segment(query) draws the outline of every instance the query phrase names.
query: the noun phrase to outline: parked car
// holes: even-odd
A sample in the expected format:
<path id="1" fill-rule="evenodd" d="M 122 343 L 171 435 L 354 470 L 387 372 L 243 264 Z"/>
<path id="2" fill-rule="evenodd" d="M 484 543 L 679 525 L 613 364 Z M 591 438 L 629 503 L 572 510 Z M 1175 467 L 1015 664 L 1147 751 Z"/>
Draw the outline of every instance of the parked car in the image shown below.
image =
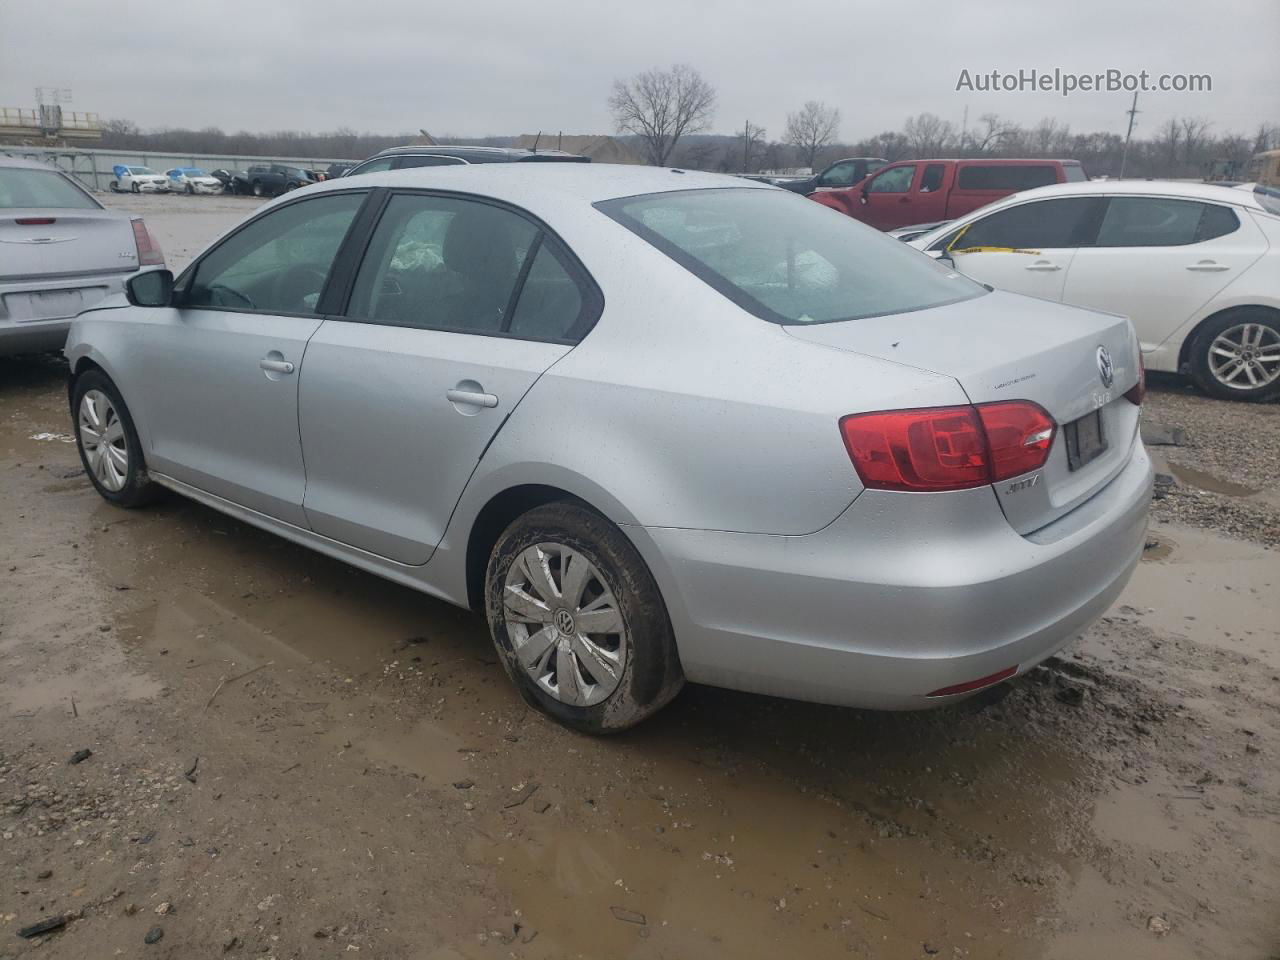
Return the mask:
<path id="1" fill-rule="evenodd" d="M 214 176 L 200 168 L 192 167 L 178 167 L 166 171 L 169 191 L 190 194 L 213 194 L 222 193 L 223 185 L 219 178 Z"/>
<path id="2" fill-rule="evenodd" d="M 887 165 L 851 189 L 820 191 L 811 198 L 881 230 L 890 230 L 912 224 L 953 219 L 1017 191 L 1054 183 L 1083 181 L 1088 178 L 1080 164 L 1073 160 L 1014 159 L 960 160 L 933 159 L 898 162 Z"/>
<path id="3" fill-rule="evenodd" d="M 302 168 L 281 164 L 263 164 L 250 166 L 245 172 L 246 192 L 258 197 L 275 196 L 315 182 L 310 173 Z"/>
<path id="4" fill-rule="evenodd" d="M 948 260 L 968 276 L 1001 289 L 1128 316 L 1136 329 L 1148 369 L 1188 373 L 1204 391 L 1224 399 L 1265 400 L 1280 396 L 1280 196 L 1201 183 L 1118 180 L 1058 185 L 1016 194 L 909 242 L 913 246 Z"/>
<path id="5" fill-rule="evenodd" d="M 248 194 L 252 192 L 250 182 L 246 173 L 242 171 L 221 168 L 210 171 L 210 175 L 219 181 L 225 194 Z"/>
<path id="6" fill-rule="evenodd" d="M 909 225 L 886 231 L 893 238 L 904 242 L 916 239 L 943 226 L 951 221 L 946 220 L 927 223 Z"/>
<path id="7" fill-rule="evenodd" d="M 829 165 L 817 175 L 811 177 L 780 180 L 776 185 L 807 196 L 815 192 L 833 189 L 845 189 L 853 186 L 886 165 L 887 161 L 882 158 L 858 157 L 841 159 Z"/>
<path id="8" fill-rule="evenodd" d="M 355 163 L 338 162 L 329 164 L 326 170 L 326 179 L 335 179 L 343 176 L 357 164 Z"/>
<path id="9" fill-rule="evenodd" d="M 112 293 L 122 292 L 124 279 L 142 267 L 163 265 L 163 255 L 140 217 L 104 209 L 92 195 L 69 176 L 42 163 L 0 156 L 0 356 L 62 349 L 72 317 Z"/>
<path id="10" fill-rule="evenodd" d="M 152 170 L 148 167 L 137 165 L 116 165 L 112 167 L 113 177 L 109 184 L 111 192 L 167 192 L 169 185 L 167 177 Z"/>
<path id="11" fill-rule="evenodd" d="M 341 178 L 275 201 L 203 252 L 175 280 L 164 270 L 131 281 L 128 296 L 77 317 L 68 342 L 74 429 L 84 465 L 100 495 L 114 504 L 137 507 L 163 486 L 292 540 L 450 602 L 486 611 L 500 660 L 526 700 L 579 730 L 609 732 L 636 723 L 671 699 L 685 680 L 864 708 L 922 708 L 951 702 L 1024 671 L 1059 649 L 1114 601 L 1142 554 L 1153 473 L 1138 434 L 1142 381 L 1136 340 L 1127 319 L 989 290 L 885 236 L 785 191 L 731 177 L 644 167 L 487 165 L 476 170 L 436 169 Z"/>
<path id="12" fill-rule="evenodd" d="M 352 176 L 395 169 L 489 163 L 530 162 L 566 162 L 589 163 L 591 158 L 556 150 L 533 151 L 521 148 L 505 148 L 474 146 L 403 146 L 386 149 L 346 171 L 342 176 Z"/>

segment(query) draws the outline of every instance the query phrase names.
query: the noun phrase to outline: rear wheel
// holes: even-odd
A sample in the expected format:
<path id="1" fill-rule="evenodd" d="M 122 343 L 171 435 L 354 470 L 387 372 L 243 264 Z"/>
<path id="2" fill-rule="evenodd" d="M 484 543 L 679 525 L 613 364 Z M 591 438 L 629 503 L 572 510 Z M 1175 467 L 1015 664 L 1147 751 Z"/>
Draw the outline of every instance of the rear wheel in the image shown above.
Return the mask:
<path id="1" fill-rule="evenodd" d="M 1206 392 L 1217 398 L 1259 402 L 1280 396 L 1280 314 L 1261 308 L 1246 308 L 1228 312 L 1205 323 L 1195 335 L 1189 350 L 1191 374 L 1197 385 Z"/>
<path id="2" fill-rule="evenodd" d="M 98 370 L 90 370 L 77 378 L 72 391 L 72 409 L 76 443 L 84 468 L 95 488 L 104 499 L 124 507 L 140 506 L 155 499 L 160 490 L 147 476 L 137 432 L 127 408 L 111 380 Z"/>
<path id="3" fill-rule="evenodd" d="M 507 672 L 527 702 L 568 727 L 592 734 L 617 732 L 639 723 L 670 701 L 685 683 L 670 622 L 657 585 L 634 546 L 606 519 L 578 504 L 562 501 L 535 508 L 515 520 L 500 537 L 491 554 L 486 575 L 486 608 L 495 645 Z"/>

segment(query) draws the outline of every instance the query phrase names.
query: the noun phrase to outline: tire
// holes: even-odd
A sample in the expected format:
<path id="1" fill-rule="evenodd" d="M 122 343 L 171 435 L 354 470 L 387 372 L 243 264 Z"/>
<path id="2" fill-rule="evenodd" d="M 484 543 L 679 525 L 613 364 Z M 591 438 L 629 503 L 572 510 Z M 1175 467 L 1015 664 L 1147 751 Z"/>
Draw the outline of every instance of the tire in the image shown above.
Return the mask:
<path id="1" fill-rule="evenodd" d="M 119 193 L 120 191 L 119 185 L 117 181 L 113 179 L 110 183 L 109 190 L 114 193 Z"/>
<path id="2" fill-rule="evenodd" d="M 139 186 L 136 182 L 131 184 L 131 192 L 138 195 L 141 191 Z"/>
<path id="3" fill-rule="evenodd" d="M 636 725 L 668 703 L 685 684 L 670 621 L 656 582 L 633 545 L 612 523 L 581 505 L 565 501 L 538 506 L 519 517 L 501 534 L 491 553 L 486 572 L 486 610 L 495 646 L 503 666 L 526 702 L 567 727 L 589 734 L 615 733 Z M 537 590 L 523 558 L 527 551 L 544 555 L 553 600 L 540 606 L 537 620 L 516 614 L 507 606 L 513 596 L 524 611 L 548 589 Z M 588 565 L 580 579 L 580 600 L 556 603 L 567 571 L 583 572 L 583 562 Z M 586 633 L 575 621 L 590 616 L 596 626 L 619 625 L 619 631 Z M 520 656 L 536 655 L 540 649 L 549 651 L 527 669 Z M 566 685 L 559 674 L 562 663 L 577 677 Z"/>
<path id="4" fill-rule="evenodd" d="M 1280 397 L 1280 313 L 1262 307 L 1245 307 L 1227 311 L 1201 325 L 1193 337 L 1188 354 L 1190 373 L 1196 384 L 1205 392 L 1220 399 L 1253 402 L 1264 402 Z M 1256 382 L 1251 384 L 1247 378 L 1251 371 Z M 1234 366 L 1232 353 L 1238 356 Z"/>
<path id="5" fill-rule="evenodd" d="M 252 185 L 252 194 L 256 197 L 261 197 L 265 196 L 265 191 L 261 182 L 259 181 L 254 181 Z"/>
<path id="6" fill-rule="evenodd" d="M 161 488 L 148 478 L 136 427 L 116 387 L 106 375 L 97 370 L 90 370 L 76 378 L 72 391 L 72 419 L 77 448 L 85 470 L 98 493 L 109 502 L 127 508 L 139 507 L 153 501 L 161 492 Z M 99 464 L 108 460 L 115 465 L 119 462 L 108 454 L 98 459 L 87 447 L 90 443 L 84 409 L 85 397 L 93 397 L 97 415 L 109 437 L 112 422 L 117 421 L 121 430 L 122 445 L 126 455 L 126 464 L 118 487 L 115 482 L 115 474 Z M 110 408 L 115 418 L 104 412 L 102 397 Z"/>
<path id="7" fill-rule="evenodd" d="M 194 187 L 190 184 L 185 185 L 185 193 L 192 196 L 195 192 Z"/>

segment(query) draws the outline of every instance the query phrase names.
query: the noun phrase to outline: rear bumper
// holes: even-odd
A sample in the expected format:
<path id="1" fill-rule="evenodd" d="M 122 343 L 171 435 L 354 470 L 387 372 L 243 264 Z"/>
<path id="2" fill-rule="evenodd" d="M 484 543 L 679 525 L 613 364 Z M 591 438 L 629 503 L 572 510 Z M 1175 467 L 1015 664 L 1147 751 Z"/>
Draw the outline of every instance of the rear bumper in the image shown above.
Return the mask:
<path id="1" fill-rule="evenodd" d="M 1050 526 L 1024 537 L 1008 525 L 990 487 L 941 496 L 866 491 L 833 524 L 813 535 L 793 537 L 637 527 L 625 527 L 651 566 L 667 599 L 684 669 L 689 680 L 772 695 L 844 705 L 888 709 L 928 708 L 964 697 L 927 698 L 928 693 L 1017 667 L 1020 673 L 1059 650 L 1106 610 L 1127 582 L 1143 551 L 1152 480 L 1150 461 L 1140 443 L 1135 443 L 1128 465 L 1102 491 Z"/>
<path id="2" fill-rule="evenodd" d="M 96 305 L 108 295 L 123 292 L 125 279 L 133 275 L 128 273 L 83 277 L 67 277 L 0 283 L 0 356 L 61 350 L 65 344 L 71 322 L 77 314 Z M 67 298 L 68 308 L 58 311 L 66 315 L 46 317 L 38 315 L 33 306 L 30 294 L 44 294 L 69 293 L 79 296 Z"/>

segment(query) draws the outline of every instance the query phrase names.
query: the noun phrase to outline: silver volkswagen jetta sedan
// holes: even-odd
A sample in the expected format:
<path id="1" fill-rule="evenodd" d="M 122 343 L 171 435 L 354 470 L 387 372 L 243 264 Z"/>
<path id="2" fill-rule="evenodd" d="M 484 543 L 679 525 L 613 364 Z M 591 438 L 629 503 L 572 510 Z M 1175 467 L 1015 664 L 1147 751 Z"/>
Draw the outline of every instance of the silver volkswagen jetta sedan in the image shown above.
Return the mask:
<path id="1" fill-rule="evenodd" d="M 598 733 L 626 728 L 663 706 L 686 680 L 836 704 L 896 709 L 941 705 L 1015 675 L 1051 655 L 1109 606 L 1142 553 L 1152 473 L 1137 430 L 1143 382 L 1134 333 L 1126 319 L 987 290 L 888 237 L 797 195 L 734 178 L 631 166 L 516 165 L 408 170 L 333 181 L 282 197 L 205 250 L 175 281 L 164 270 L 139 276 L 121 299 L 79 316 L 68 339 L 71 409 L 83 462 L 100 494 L 122 507 L 140 505 L 162 486 L 329 555 L 457 604 L 485 610 L 504 667 L 527 701 L 569 726 Z"/>

